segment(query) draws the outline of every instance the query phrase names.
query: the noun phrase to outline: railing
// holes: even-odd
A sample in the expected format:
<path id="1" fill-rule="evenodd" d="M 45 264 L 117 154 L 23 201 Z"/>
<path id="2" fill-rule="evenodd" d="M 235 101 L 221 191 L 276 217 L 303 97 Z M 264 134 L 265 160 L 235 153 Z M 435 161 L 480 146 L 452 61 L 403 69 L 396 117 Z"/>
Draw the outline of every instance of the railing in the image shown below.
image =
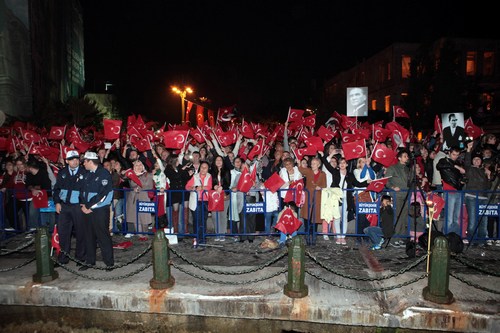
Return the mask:
<path id="1" fill-rule="evenodd" d="M 127 199 L 134 193 L 129 189 L 114 189 L 123 193 L 123 199 L 114 200 L 110 208 L 110 228 L 113 233 L 132 234 L 140 235 L 153 233 L 160 228 L 172 228 L 166 233 L 174 233 L 181 237 L 215 237 L 228 236 L 232 237 L 243 236 L 275 236 L 280 233 L 275 229 L 277 215 L 286 204 L 281 197 L 286 189 L 276 192 L 279 202 L 278 211 L 266 212 L 266 189 L 251 191 L 247 193 L 226 191 L 227 226 L 226 230 L 221 230 L 225 223 L 219 223 L 222 218 L 222 212 L 209 211 L 205 203 L 197 210 L 189 209 L 189 199 L 192 194 L 198 204 L 198 193 L 194 191 L 168 190 L 163 193 L 153 190 L 142 191 L 154 194 L 153 199 L 135 200 L 135 209 L 131 209 Z M 467 237 L 467 213 L 472 213 L 475 217 L 471 220 L 487 219 L 483 223 L 487 224 L 489 220 L 496 225 L 496 233 L 492 239 L 500 239 L 498 222 L 499 210 L 499 192 L 487 191 L 437 191 L 433 192 L 444 199 L 445 205 L 439 217 L 434 222 L 436 227 L 445 234 L 454 231 L 463 238 Z M 8 233 L 19 233 L 41 226 L 48 226 L 50 231 L 59 218 L 52 207 L 40 210 L 34 209 L 33 202 L 15 199 L 28 194 L 28 191 L 8 190 L 0 193 L 0 199 L 4 204 L 0 210 L 0 229 Z M 397 197 L 393 190 L 385 190 L 379 194 L 371 192 L 375 200 L 383 193 L 393 195 L 394 217 L 394 226 L 398 223 L 406 223 L 406 233 L 394 237 L 411 238 L 416 224 L 426 224 L 428 211 L 423 193 L 419 191 L 401 191 Z M 341 205 L 341 230 L 324 234 L 332 236 L 341 236 L 344 224 L 348 224 L 346 236 L 364 236 L 363 229 L 367 226 L 366 213 L 378 214 L 378 203 L 358 203 L 360 189 L 348 189 L 343 192 L 343 198 L 350 198 L 352 193 L 353 202 L 347 206 L 353 207 L 355 211 L 343 209 L 345 202 Z M 315 206 L 320 204 L 316 198 L 317 191 L 311 195 L 304 187 L 305 203 L 297 210 L 298 216 L 310 216 L 309 224 L 303 223 L 297 233 L 301 234 L 324 235 L 317 226 L 321 225 L 311 213 Z M 152 222 L 148 231 L 138 231 L 140 218 L 148 214 L 152 217 Z M 412 217 L 415 208 L 410 203 L 414 201 L 420 202 L 421 217 Z M 159 216 L 159 207 L 166 197 L 165 215 Z M 174 197 L 181 197 L 177 211 L 171 204 Z M 482 233 L 476 233 L 475 239 L 483 240 L 487 237 Z M 404 205 L 407 209 L 401 210 L 401 199 L 404 195 L 406 201 Z M 235 216 L 234 204 L 243 212 Z M 126 211 L 133 211 L 135 216 L 130 219 Z M 253 194 L 257 196 L 256 202 L 250 199 Z M 409 213 L 405 217 L 400 211 Z M 203 196 L 208 195 L 208 191 L 204 191 Z"/>

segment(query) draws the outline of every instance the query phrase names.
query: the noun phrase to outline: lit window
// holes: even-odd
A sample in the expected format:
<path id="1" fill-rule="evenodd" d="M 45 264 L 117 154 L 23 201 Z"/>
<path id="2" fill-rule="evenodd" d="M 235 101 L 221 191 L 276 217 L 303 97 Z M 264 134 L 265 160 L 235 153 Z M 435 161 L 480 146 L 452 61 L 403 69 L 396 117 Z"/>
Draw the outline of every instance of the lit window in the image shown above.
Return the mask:
<path id="1" fill-rule="evenodd" d="M 371 101 L 371 109 L 373 110 L 377 110 L 377 100 L 375 99 Z"/>
<path id="2" fill-rule="evenodd" d="M 401 68 L 402 78 L 408 78 L 410 75 L 410 71 L 411 57 L 407 55 L 403 55 L 402 58 L 402 66 Z"/>
<path id="3" fill-rule="evenodd" d="M 483 75 L 486 76 L 493 76 L 494 66 L 494 57 L 495 53 L 491 51 L 485 51 L 483 57 Z"/>
<path id="4" fill-rule="evenodd" d="M 384 97 L 385 107 L 385 112 L 389 112 L 391 111 L 390 108 L 390 95 L 388 95 Z"/>
<path id="5" fill-rule="evenodd" d="M 473 51 L 469 51 L 467 52 L 466 69 L 466 75 L 468 76 L 472 76 L 476 75 L 476 58 L 477 52 Z"/>

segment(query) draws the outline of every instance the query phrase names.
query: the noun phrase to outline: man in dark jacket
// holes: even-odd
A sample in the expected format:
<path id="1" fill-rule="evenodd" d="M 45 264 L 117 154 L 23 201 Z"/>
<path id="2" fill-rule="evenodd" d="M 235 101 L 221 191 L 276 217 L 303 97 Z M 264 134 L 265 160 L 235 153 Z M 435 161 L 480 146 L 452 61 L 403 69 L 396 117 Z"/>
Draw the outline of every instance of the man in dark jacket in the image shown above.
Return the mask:
<path id="1" fill-rule="evenodd" d="M 445 233 L 455 232 L 462 237 L 459 222 L 459 217 L 461 200 L 461 193 L 456 192 L 462 190 L 464 183 L 464 175 L 466 172 L 464 168 L 459 165 L 458 158 L 460 156 L 461 150 L 457 147 L 453 147 L 449 152 L 447 157 L 441 159 L 436 166 L 437 169 L 440 173 L 443 184 L 443 188 L 446 192 L 444 198 L 447 205 L 446 228 L 444 229 Z"/>

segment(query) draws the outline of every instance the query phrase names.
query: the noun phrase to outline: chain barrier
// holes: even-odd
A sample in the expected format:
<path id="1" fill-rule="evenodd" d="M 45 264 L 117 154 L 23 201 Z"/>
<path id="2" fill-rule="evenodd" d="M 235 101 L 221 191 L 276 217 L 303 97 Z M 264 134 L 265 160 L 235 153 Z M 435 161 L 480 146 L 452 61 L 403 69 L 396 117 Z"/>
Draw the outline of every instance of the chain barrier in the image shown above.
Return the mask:
<path id="1" fill-rule="evenodd" d="M 417 260 L 404 267 L 398 271 L 391 274 L 375 277 L 367 277 L 355 276 L 344 273 L 334 269 L 330 266 L 320 261 L 308 251 L 305 251 L 306 255 L 317 264 L 329 272 L 344 278 L 362 281 L 379 281 L 392 278 L 402 274 L 409 271 L 423 262 L 427 258 L 427 254 L 424 255 Z"/>
<path id="2" fill-rule="evenodd" d="M 2 253 L 0 255 L 1 256 L 9 255 L 13 253 L 18 252 L 24 249 L 29 247 L 34 244 L 35 240 L 33 237 L 32 239 L 31 239 L 24 243 L 19 245 L 19 246 L 14 249 L 2 249 Z"/>
<path id="3" fill-rule="evenodd" d="M 27 265 L 36 260 L 36 257 L 32 258 L 27 260 L 23 263 L 16 266 L 10 267 L 11 268 L 0 269 L 0 272 L 5 272 L 14 270 L 22 267 Z"/>
<path id="4" fill-rule="evenodd" d="M 72 261 L 76 262 L 78 265 L 100 270 L 105 270 L 118 269 L 126 266 L 132 263 L 133 263 L 142 257 L 152 249 L 152 244 L 149 244 L 149 245 L 145 250 L 134 257 L 128 262 L 122 264 L 116 265 L 109 267 L 102 267 L 90 265 L 86 264 L 86 263 L 79 260 L 69 254 L 62 249 L 59 251 L 65 255 Z M 55 258 L 51 259 L 56 262 L 62 267 L 64 264 L 59 263 Z"/>
<path id="5" fill-rule="evenodd" d="M 477 270 L 483 273 L 494 276 L 499 277 L 500 277 L 500 272 L 493 272 L 485 269 L 465 259 L 466 258 L 465 256 L 461 256 L 455 255 L 456 256 L 452 256 L 454 260 L 470 268 L 476 269 Z"/>
<path id="6" fill-rule="evenodd" d="M 202 280 L 209 282 L 221 284 L 234 285 L 241 285 L 254 283 L 263 281 L 269 279 L 273 278 L 284 273 L 288 271 L 288 267 L 285 267 L 278 271 L 274 273 L 264 277 L 258 278 L 253 280 L 237 281 L 227 281 L 219 280 L 198 275 L 183 268 L 179 265 L 172 263 L 172 266 L 180 271 L 193 277 Z"/>
<path id="7" fill-rule="evenodd" d="M 456 279 L 472 287 L 488 292 L 496 294 L 500 294 L 500 291 L 493 290 L 479 285 L 465 279 L 452 272 L 450 272 L 450 275 Z"/>
<path id="8" fill-rule="evenodd" d="M 410 280 L 393 286 L 384 287 L 376 288 L 360 288 L 339 284 L 335 282 L 326 279 L 307 269 L 306 268 L 306 273 L 326 283 L 340 288 L 352 290 L 362 292 L 378 292 L 392 290 L 396 289 L 401 288 L 407 285 L 412 284 L 426 277 L 427 277 L 427 272 Z"/>
<path id="9" fill-rule="evenodd" d="M 212 269 L 205 266 L 199 264 L 188 259 L 173 249 L 174 248 L 169 247 L 170 251 L 184 261 L 193 266 L 201 270 L 211 273 L 223 275 L 237 275 L 246 274 L 258 271 L 275 263 L 283 258 L 287 253 L 287 251 L 284 251 L 277 256 L 258 266 L 254 268 L 247 269 L 239 271 L 231 271 Z"/>
<path id="10" fill-rule="evenodd" d="M 152 262 L 150 260 L 150 262 L 139 268 L 127 274 L 119 276 L 109 277 L 98 278 L 85 274 L 83 274 L 73 269 L 69 268 L 69 266 L 64 264 L 59 264 L 59 266 L 69 272 L 84 278 L 97 281 L 109 281 L 118 280 L 131 277 L 143 271 L 152 266 Z M 95 269 L 106 270 L 106 268 L 96 266 L 86 265 L 89 267 Z M 55 263 L 57 263 L 57 260 L 53 258 L 50 259 Z"/>

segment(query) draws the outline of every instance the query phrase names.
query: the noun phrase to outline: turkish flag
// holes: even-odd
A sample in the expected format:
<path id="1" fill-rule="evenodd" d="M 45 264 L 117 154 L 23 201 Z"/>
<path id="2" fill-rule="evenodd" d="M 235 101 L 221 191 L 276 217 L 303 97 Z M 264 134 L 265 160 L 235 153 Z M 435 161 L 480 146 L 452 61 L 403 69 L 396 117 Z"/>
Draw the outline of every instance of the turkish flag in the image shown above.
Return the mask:
<path id="1" fill-rule="evenodd" d="M 146 127 L 145 123 L 142 118 L 141 115 L 138 115 L 135 122 L 134 126 L 138 131 L 142 131 L 142 130 L 146 129 Z"/>
<path id="2" fill-rule="evenodd" d="M 137 138 L 131 143 L 139 150 L 137 151 L 142 152 L 153 149 L 152 148 L 150 142 L 145 138 L 141 139 Z"/>
<path id="3" fill-rule="evenodd" d="M 381 164 L 386 167 L 388 167 L 394 164 L 395 164 L 396 156 L 396 152 L 382 144 L 377 143 L 372 153 L 372 159 L 376 162 Z"/>
<path id="4" fill-rule="evenodd" d="M 371 182 L 367 187 L 365 191 L 371 191 L 379 193 L 380 192 L 383 190 L 388 181 L 389 177 L 386 177 L 378 179 L 371 181 Z"/>
<path id="5" fill-rule="evenodd" d="M 316 125 L 316 115 L 314 114 L 307 117 L 303 118 L 303 124 L 306 126 L 314 128 Z"/>
<path id="6" fill-rule="evenodd" d="M 277 172 L 274 172 L 264 183 L 265 188 L 269 190 L 273 193 L 274 193 L 280 189 L 285 183 L 285 181 L 281 178 Z"/>
<path id="7" fill-rule="evenodd" d="M 48 198 L 47 191 L 45 190 L 38 190 L 34 196 L 33 197 L 33 204 L 35 208 L 47 208 L 48 206 Z"/>
<path id="8" fill-rule="evenodd" d="M 197 105 L 196 108 L 196 118 L 197 126 L 203 126 L 204 120 L 204 107 L 200 105 Z"/>
<path id="9" fill-rule="evenodd" d="M 297 159 L 297 161 L 301 161 L 302 160 L 304 156 L 312 156 L 316 155 L 317 151 L 316 147 L 312 146 L 307 146 L 309 147 L 302 148 L 298 148 L 294 150 L 293 151 Z"/>
<path id="10" fill-rule="evenodd" d="M 361 135 L 363 138 L 368 140 L 370 137 L 371 132 L 370 132 L 369 128 L 354 128 L 353 130 L 352 128 L 352 133 L 357 135 Z"/>
<path id="11" fill-rule="evenodd" d="M 234 110 L 235 106 L 234 105 L 232 106 L 220 108 L 218 110 L 217 121 L 222 122 L 227 122 L 231 121 L 231 120 L 234 115 Z"/>
<path id="12" fill-rule="evenodd" d="M 246 138 L 253 139 L 255 138 L 255 134 L 253 129 L 248 122 L 245 122 L 243 118 L 242 122 L 241 127 L 240 133 L 241 131 L 242 136 Z"/>
<path id="13" fill-rule="evenodd" d="M 286 193 L 283 201 L 286 203 L 287 202 L 294 202 L 298 205 L 296 206 L 300 206 L 304 203 L 301 202 L 302 198 L 304 183 L 303 184 L 303 179 L 298 179 L 300 180 L 293 181 L 290 185 Z"/>
<path id="14" fill-rule="evenodd" d="M 23 140 L 29 143 L 34 142 L 39 142 L 41 139 L 40 135 L 37 133 L 31 130 L 22 130 L 22 134 Z"/>
<path id="15" fill-rule="evenodd" d="M 467 136 L 471 136 L 473 139 L 477 139 L 478 138 L 483 134 L 484 134 L 482 129 L 474 124 L 473 123 L 471 119 L 470 118 L 466 121 L 465 125 L 465 129 L 464 129 Z"/>
<path id="16" fill-rule="evenodd" d="M 307 146 L 312 147 L 313 147 L 317 150 L 315 151 L 323 151 L 324 147 L 324 146 L 323 142 L 321 138 L 317 136 L 312 136 L 304 140 L 304 142 Z"/>
<path id="17" fill-rule="evenodd" d="M 353 142 L 365 139 L 363 135 L 361 134 L 342 133 L 342 142 L 345 143 Z"/>
<path id="18" fill-rule="evenodd" d="M 0 135 L 3 136 L 10 136 L 12 131 L 13 130 L 9 127 L 0 127 Z"/>
<path id="19" fill-rule="evenodd" d="M 207 113 L 208 117 L 208 121 L 211 127 L 215 127 L 215 122 L 214 111 L 209 109 L 208 109 Z"/>
<path id="20" fill-rule="evenodd" d="M 216 133 L 216 137 L 218 138 L 220 145 L 224 147 L 231 145 L 235 143 L 237 138 L 237 135 L 235 130 L 230 130 L 226 132 L 223 132 L 217 135 Z"/>
<path id="21" fill-rule="evenodd" d="M 265 142 L 262 138 L 262 140 L 260 140 L 254 145 L 250 151 L 247 156 L 247 159 L 252 160 L 256 156 L 263 154 L 264 146 L 265 146 Z"/>
<path id="22" fill-rule="evenodd" d="M 57 228 L 57 223 L 54 227 L 51 240 L 51 247 L 56 250 L 56 255 L 59 255 L 61 249 L 59 241 L 59 236 Z"/>
<path id="23" fill-rule="evenodd" d="M 400 106 L 394 105 L 396 106 L 393 106 L 394 117 L 399 117 L 410 118 L 406 111 Z"/>
<path id="24" fill-rule="evenodd" d="M 129 179 L 133 181 L 140 187 L 144 186 L 142 184 L 142 183 L 138 177 L 135 173 L 132 168 L 130 168 L 125 171 L 125 176 Z"/>
<path id="25" fill-rule="evenodd" d="M 378 226 L 378 215 L 376 214 L 366 214 L 366 219 L 370 222 L 370 226 Z"/>
<path id="26" fill-rule="evenodd" d="M 209 190 L 208 193 L 208 210 L 211 211 L 224 211 L 224 192 L 219 192 L 215 190 Z"/>
<path id="27" fill-rule="evenodd" d="M 318 136 L 324 140 L 324 141 L 328 142 L 333 139 L 335 135 L 334 132 L 322 125 L 321 125 L 317 132 Z"/>
<path id="28" fill-rule="evenodd" d="M 7 151 L 9 147 L 11 140 L 8 140 L 8 138 L 2 137 L 0 137 L 0 151 Z"/>
<path id="29" fill-rule="evenodd" d="M 434 125 L 434 131 L 435 131 L 442 134 L 442 125 L 440 117 L 437 115 L 435 116 Z"/>
<path id="30" fill-rule="evenodd" d="M 120 138 L 120 134 L 122 122 L 121 120 L 105 119 L 103 120 L 104 134 L 104 138 L 108 140 L 115 140 Z"/>
<path id="31" fill-rule="evenodd" d="M 292 234 L 299 229 L 302 223 L 299 219 L 297 215 L 294 210 L 289 207 L 285 207 L 279 214 L 277 223 L 275 227 L 278 230 L 286 234 Z"/>
<path id="32" fill-rule="evenodd" d="M 372 131 L 373 129 L 373 138 L 375 141 L 384 142 L 391 133 L 392 132 L 384 128 L 373 125 L 371 126 L 373 126 Z"/>
<path id="33" fill-rule="evenodd" d="M 366 144 L 364 139 L 356 141 L 346 143 L 344 142 L 342 143 L 342 147 L 344 154 L 344 156 L 346 160 L 350 160 L 362 157 L 366 157 Z"/>
<path id="34" fill-rule="evenodd" d="M 391 132 L 390 136 L 391 136 L 393 143 L 393 148 L 395 151 L 398 147 L 403 146 L 404 146 L 406 142 L 407 142 L 410 135 L 409 131 L 398 123 L 393 121 L 386 124 L 386 129 L 390 130 Z"/>
<path id="35" fill-rule="evenodd" d="M 304 113 L 304 110 L 296 109 L 289 108 L 289 112 L 288 114 L 287 121 L 288 123 L 297 121 L 302 120 L 302 117 Z"/>
<path id="36" fill-rule="evenodd" d="M 131 115 L 127 117 L 127 128 L 130 127 L 134 126 L 134 125 L 136 122 L 136 117 L 135 115 Z"/>
<path id="37" fill-rule="evenodd" d="M 176 149 L 183 149 L 185 144 L 189 131 L 173 130 L 171 131 L 167 131 L 163 133 L 164 138 L 164 142 L 165 148 Z"/>
<path id="38" fill-rule="evenodd" d="M 49 140 L 60 140 L 64 139 L 65 127 L 66 126 L 52 126 L 48 137 Z"/>
<path id="39" fill-rule="evenodd" d="M 435 220 L 439 219 L 439 216 L 441 212 L 445 205 L 445 202 L 443 198 L 439 195 L 435 193 L 431 193 L 428 197 L 427 199 L 432 202 L 432 205 L 434 205 L 434 209 L 433 218 Z"/>
<path id="40" fill-rule="evenodd" d="M 187 105 L 185 119 L 189 120 L 189 115 L 191 111 L 193 106 L 193 102 L 189 101 L 187 101 Z M 183 102 L 184 104 L 184 101 Z"/>
<path id="41" fill-rule="evenodd" d="M 256 177 L 256 167 L 254 167 L 251 173 L 249 171 L 247 167 L 245 167 L 241 174 L 237 184 L 237 190 L 241 192 L 248 192 L 254 184 Z"/>
<path id="42" fill-rule="evenodd" d="M 342 123 L 341 121 L 341 126 L 345 129 L 351 128 L 352 127 L 356 125 L 356 119 L 352 117 L 344 116 L 346 115 L 341 115 Z"/>
<path id="43" fill-rule="evenodd" d="M 191 128 L 190 134 L 198 143 L 202 143 L 205 142 L 205 138 L 203 134 L 199 128 L 197 127 L 192 129 Z"/>

